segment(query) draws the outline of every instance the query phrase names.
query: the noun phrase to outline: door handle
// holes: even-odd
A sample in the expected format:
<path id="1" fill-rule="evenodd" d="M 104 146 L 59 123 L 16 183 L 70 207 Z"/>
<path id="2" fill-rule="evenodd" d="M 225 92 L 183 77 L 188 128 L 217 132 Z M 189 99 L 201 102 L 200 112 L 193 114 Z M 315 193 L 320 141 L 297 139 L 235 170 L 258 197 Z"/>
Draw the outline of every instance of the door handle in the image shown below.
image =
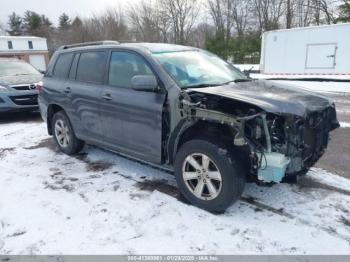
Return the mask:
<path id="1" fill-rule="evenodd" d="M 68 94 L 71 93 L 71 88 L 70 87 L 66 87 L 64 91 L 64 93 Z"/>
<path id="2" fill-rule="evenodd" d="M 106 94 L 101 97 L 101 98 L 107 101 L 110 101 L 112 98 L 110 94 Z"/>

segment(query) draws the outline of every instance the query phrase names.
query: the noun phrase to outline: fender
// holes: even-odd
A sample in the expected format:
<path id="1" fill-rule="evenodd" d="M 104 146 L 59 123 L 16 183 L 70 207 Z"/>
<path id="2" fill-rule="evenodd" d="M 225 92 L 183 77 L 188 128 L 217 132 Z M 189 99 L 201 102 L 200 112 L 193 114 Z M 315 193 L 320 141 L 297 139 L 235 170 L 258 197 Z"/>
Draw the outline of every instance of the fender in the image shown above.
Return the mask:
<path id="1" fill-rule="evenodd" d="M 168 153 L 168 164 L 172 163 L 177 150 L 179 141 L 184 132 L 196 124 L 199 120 L 217 123 L 228 126 L 237 134 L 242 134 L 242 135 L 238 137 L 242 137 L 244 131 L 244 123 L 246 119 L 257 116 L 252 116 L 243 118 L 216 111 L 203 108 L 199 107 L 200 104 L 196 103 L 192 103 L 186 100 L 182 100 L 180 111 L 182 116 L 182 118 L 176 126 L 172 131 L 167 143 Z M 235 137 L 233 137 L 234 142 Z"/>

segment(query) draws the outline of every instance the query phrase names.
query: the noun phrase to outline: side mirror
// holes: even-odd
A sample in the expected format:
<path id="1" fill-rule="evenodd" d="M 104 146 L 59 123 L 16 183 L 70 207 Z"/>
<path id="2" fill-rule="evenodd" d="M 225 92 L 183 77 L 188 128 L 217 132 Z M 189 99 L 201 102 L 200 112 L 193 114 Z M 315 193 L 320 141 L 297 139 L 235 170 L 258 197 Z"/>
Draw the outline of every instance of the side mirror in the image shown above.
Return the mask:
<path id="1" fill-rule="evenodd" d="M 152 75 L 136 75 L 131 79 L 131 83 L 132 87 L 134 90 L 143 91 L 155 91 L 158 87 L 158 83 L 156 77 Z"/>

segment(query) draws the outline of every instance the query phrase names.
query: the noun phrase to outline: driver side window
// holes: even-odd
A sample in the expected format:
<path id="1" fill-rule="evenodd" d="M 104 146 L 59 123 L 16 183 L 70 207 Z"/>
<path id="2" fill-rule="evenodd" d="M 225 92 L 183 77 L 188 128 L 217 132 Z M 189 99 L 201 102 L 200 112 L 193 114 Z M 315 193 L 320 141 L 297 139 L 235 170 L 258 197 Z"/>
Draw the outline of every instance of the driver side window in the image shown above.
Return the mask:
<path id="1" fill-rule="evenodd" d="M 131 88 L 131 80 L 134 76 L 139 75 L 154 75 L 152 71 L 143 59 L 139 56 L 135 54 L 126 52 L 118 51 L 114 51 L 116 52 L 112 52 L 109 69 L 109 74 L 108 85 L 115 86 L 127 88 Z"/>

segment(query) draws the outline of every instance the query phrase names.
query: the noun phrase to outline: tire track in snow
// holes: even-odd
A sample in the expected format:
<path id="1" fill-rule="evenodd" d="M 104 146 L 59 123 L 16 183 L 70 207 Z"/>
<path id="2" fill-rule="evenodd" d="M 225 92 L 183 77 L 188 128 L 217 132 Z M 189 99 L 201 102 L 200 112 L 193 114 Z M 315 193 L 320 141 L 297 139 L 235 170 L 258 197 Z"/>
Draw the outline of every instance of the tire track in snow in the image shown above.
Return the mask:
<path id="1" fill-rule="evenodd" d="M 241 201 L 247 204 L 268 212 L 296 221 L 303 225 L 307 226 L 312 227 L 318 230 L 321 230 L 333 236 L 346 241 L 350 243 L 350 236 L 343 235 L 337 232 L 331 227 L 325 227 L 302 218 L 298 217 L 287 212 L 282 208 L 278 209 L 266 204 L 251 196 L 242 196 L 240 200 Z M 152 180 L 138 179 L 128 175 L 123 174 L 118 172 L 117 174 L 128 180 L 135 182 L 134 186 L 140 189 L 145 191 L 152 192 L 156 190 L 167 195 L 172 197 L 186 204 L 189 204 L 187 200 L 185 200 L 179 192 L 177 187 L 168 184 L 163 180 Z M 319 188 L 333 191 L 337 193 L 342 193 L 348 195 L 350 194 L 348 191 L 327 185 L 319 183 L 314 183 L 320 186 Z"/>
<path id="2" fill-rule="evenodd" d="M 346 241 L 350 243 L 350 236 L 348 236 L 341 234 L 337 232 L 331 227 L 325 227 L 315 223 L 313 223 L 305 219 L 298 217 L 295 216 L 285 211 L 284 210 L 283 208 L 277 209 L 271 206 L 265 204 L 259 201 L 253 197 L 251 196 L 242 196 L 240 200 L 248 204 L 256 207 L 262 210 L 264 210 L 287 218 L 293 220 L 295 220 L 300 223 L 306 226 L 309 226 L 325 232 L 333 236 L 341 239 Z"/>

